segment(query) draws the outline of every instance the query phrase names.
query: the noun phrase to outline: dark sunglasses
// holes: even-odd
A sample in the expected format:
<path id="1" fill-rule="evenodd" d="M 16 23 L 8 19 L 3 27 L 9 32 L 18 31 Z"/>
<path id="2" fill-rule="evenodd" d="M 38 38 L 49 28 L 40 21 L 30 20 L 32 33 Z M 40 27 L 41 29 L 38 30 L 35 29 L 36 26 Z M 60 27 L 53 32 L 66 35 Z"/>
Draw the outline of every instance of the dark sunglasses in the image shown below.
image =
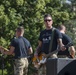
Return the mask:
<path id="1" fill-rule="evenodd" d="M 47 22 L 48 20 L 48 22 L 53 21 L 51 19 L 47 19 L 43 21 Z"/>

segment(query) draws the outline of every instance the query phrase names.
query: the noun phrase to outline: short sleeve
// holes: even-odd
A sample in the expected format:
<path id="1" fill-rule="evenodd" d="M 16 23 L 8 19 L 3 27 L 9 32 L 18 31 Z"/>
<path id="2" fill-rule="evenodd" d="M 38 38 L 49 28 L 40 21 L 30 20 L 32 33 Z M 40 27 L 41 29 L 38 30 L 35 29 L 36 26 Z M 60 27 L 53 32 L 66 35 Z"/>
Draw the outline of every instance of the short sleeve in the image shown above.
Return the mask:
<path id="1" fill-rule="evenodd" d="M 16 45 L 15 40 L 13 39 L 10 44 L 10 46 L 11 46 L 15 47 Z"/>

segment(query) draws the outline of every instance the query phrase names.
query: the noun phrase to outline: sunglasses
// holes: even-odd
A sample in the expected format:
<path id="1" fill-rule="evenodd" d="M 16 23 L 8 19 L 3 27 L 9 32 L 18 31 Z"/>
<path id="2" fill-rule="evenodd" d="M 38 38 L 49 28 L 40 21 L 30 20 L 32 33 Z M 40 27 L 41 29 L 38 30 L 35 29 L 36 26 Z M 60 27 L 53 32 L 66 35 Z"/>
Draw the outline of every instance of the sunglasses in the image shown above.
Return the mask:
<path id="1" fill-rule="evenodd" d="M 51 19 L 47 19 L 43 21 L 47 22 L 48 20 L 48 22 L 53 21 Z"/>

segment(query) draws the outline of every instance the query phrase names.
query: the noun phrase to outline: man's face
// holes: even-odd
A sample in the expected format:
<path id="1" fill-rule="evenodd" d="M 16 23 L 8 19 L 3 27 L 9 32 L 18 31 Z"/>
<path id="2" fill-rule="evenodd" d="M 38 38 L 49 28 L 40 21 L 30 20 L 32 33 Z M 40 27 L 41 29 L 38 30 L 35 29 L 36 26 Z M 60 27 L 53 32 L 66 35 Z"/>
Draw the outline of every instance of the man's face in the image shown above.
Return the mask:
<path id="1" fill-rule="evenodd" d="M 17 38 L 20 34 L 20 33 L 17 29 L 16 31 L 16 36 Z"/>
<path id="2" fill-rule="evenodd" d="M 47 28 L 51 28 L 53 22 L 51 17 L 46 17 L 44 20 L 46 27 Z"/>

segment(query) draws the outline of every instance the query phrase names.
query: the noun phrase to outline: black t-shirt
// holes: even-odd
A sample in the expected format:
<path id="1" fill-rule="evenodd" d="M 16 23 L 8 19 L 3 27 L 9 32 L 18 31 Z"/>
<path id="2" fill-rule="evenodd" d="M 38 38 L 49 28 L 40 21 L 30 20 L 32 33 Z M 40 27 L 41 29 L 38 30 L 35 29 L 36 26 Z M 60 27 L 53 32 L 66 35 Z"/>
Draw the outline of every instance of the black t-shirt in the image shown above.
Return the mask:
<path id="1" fill-rule="evenodd" d="M 66 45 L 71 42 L 72 44 L 72 41 L 70 37 L 68 35 L 61 33 L 62 35 L 62 41 L 64 45 Z M 70 54 L 68 48 L 68 46 L 65 51 L 60 51 L 59 50 L 58 55 L 65 55 L 69 56 Z"/>
<path id="2" fill-rule="evenodd" d="M 21 37 L 13 39 L 11 43 L 11 46 L 15 47 L 14 53 L 15 53 L 14 59 L 15 58 L 20 58 L 27 57 L 28 48 L 32 47 L 31 46 L 29 41 L 25 38 L 21 36 Z"/>
<path id="3" fill-rule="evenodd" d="M 47 54 L 49 53 L 49 47 L 51 39 L 52 33 L 52 29 L 48 30 L 44 29 L 46 30 L 41 31 L 39 38 L 39 39 L 42 43 L 41 53 L 42 52 L 43 52 Z M 58 42 L 57 44 L 57 39 L 62 38 L 62 36 L 58 29 L 55 29 L 54 31 L 54 35 L 53 39 L 51 52 L 55 50 L 56 50 L 57 46 Z"/>

